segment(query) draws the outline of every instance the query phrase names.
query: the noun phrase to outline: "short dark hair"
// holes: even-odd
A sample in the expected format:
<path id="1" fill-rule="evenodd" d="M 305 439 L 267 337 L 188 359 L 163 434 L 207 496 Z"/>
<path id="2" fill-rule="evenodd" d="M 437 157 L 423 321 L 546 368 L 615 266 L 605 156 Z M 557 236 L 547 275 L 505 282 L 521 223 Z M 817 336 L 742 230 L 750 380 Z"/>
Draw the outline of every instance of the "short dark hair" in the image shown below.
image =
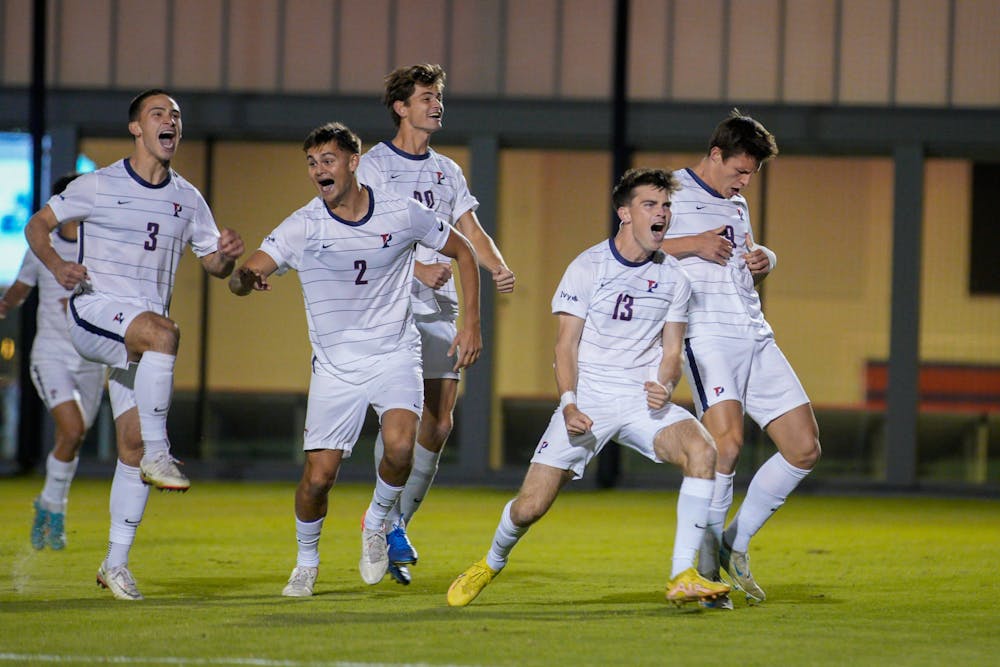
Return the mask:
<path id="1" fill-rule="evenodd" d="M 342 123 L 338 122 L 329 122 L 314 129 L 309 133 L 303 143 L 303 151 L 307 152 L 312 148 L 329 143 L 334 143 L 343 150 L 353 154 L 360 154 L 362 149 L 362 143 L 359 136 Z"/>
<path id="2" fill-rule="evenodd" d="M 396 101 L 408 102 L 418 84 L 437 88 L 443 90 L 446 77 L 446 73 L 440 65 L 424 63 L 398 68 L 384 77 L 385 91 L 382 101 L 389 111 L 395 126 L 399 127 L 402 119 L 393 108 Z"/>
<path id="3" fill-rule="evenodd" d="M 172 95 L 164 89 L 152 88 L 141 92 L 132 99 L 129 106 L 129 122 L 133 122 L 138 120 L 142 109 L 143 103 L 150 97 L 158 95 L 165 95 L 173 99 Z"/>
<path id="4" fill-rule="evenodd" d="M 83 174 L 80 172 L 70 172 L 60 177 L 52 184 L 51 193 L 53 195 L 61 194 L 68 186 L 75 179 Z"/>
<path id="5" fill-rule="evenodd" d="M 714 146 L 720 149 L 724 160 L 736 155 L 746 154 L 755 159 L 759 168 L 778 154 L 778 147 L 774 136 L 758 121 L 734 108 L 730 113 L 729 117 L 718 125 L 712 135 L 709 146 L 709 153 Z"/>
<path id="6" fill-rule="evenodd" d="M 645 185 L 649 185 L 657 189 L 665 190 L 668 194 L 679 190 L 679 184 L 673 174 L 662 169 L 644 168 L 633 168 L 626 171 L 612 190 L 612 202 L 615 210 L 630 203 L 634 195 L 635 188 Z"/>

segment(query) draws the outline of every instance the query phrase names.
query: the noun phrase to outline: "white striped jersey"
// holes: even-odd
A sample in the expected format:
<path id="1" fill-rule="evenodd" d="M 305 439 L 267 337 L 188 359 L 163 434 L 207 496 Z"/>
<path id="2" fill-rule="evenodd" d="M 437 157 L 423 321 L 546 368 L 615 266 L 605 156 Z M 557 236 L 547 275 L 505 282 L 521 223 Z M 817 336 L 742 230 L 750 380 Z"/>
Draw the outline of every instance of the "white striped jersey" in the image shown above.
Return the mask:
<path id="1" fill-rule="evenodd" d="M 220 234 L 208 205 L 198 190 L 172 169 L 163 184 L 151 185 L 135 173 L 126 158 L 106 167 L 77 178 L 60 194 L 54 195 L 48 203 L 58 221 L 80 220 L 78 261 L 87 267 L 88 279 L 79 290 L 83 292 L 97 292 L 125 302 L 138 304 L 154 312 L 167 315 L 178 265 L 186 245 L 190 244 L 198 258 L 216 251 Z"/>
<path id="2" fill-rule="evenodd" d="M 314 356 L 319 363 L 333 368 L 341 379 L 357 383 L 364 380 L 369 369 L 379 363 L 383 355 L 410 346 L 419 349 L 420 337 L 413 320 L 410 303 L 410 284 L 413 273 L 414 244 L 420 244 L 435 250 L 443 248 L 451 229 L 437 220 L 431 211 L 411 198 L 402 199 L 382 190 L 368 187 L 370 206 L 367 214 L 359 222 L 344 220 L 330 212 L 323 200 L 317 197 L 285 219 L 263 242 L 260 248 L 276 262 L 279 274 L 291 269 L 298 271 L 304 299 L 310 340 Z"/>
<path id="3" fill-rule="evenodd" d="M 574 259 L 567 268 L 552 299 L 552 312 L 570 314 L 585 320 L 578 352 L 578 379 L 597 383 L 606 388 L 634 389 L 648 379 L 655 379 L 655 370 L 662 358 L 662 332 L 666 322 L 686 322 L 690 292 L 688 280 L 676 259 L 659 251 L 651 260 L 639 263 L 627 261 L 619 253 L 612 238 L 589 248 Z"/>
<path id="4" fill-rule="evenodd" d="M 63 358 L 75 360 L 79 357 L 70 339 L 66 313 L 66 302 L 73 292 L 62 287 L 51 273 L 29 248 L 24 257 L 16 281 L 38 288 L 37 331 L 33 351 L 44 349 L 49 358 Z M 63 260 L 75 262 L 77 257 L 77 243 L 64 238 L 55 230 L 50 236 L 53 248 Z"/>
<path id="5" fill-rule="evenodd" d="M 467 212 L 477 210 L 479 202 L 470 192 L 462 170 L 453 160 L 430 149 L 425 154 L 415 155 L 404 152 L 388 142 L 380 142 L 362 156 L 356 175 L 359 182 L 382 188 L 400 197 L 412 197 L 434 211 L 440 221 L 453 225 Z M 441 318 L 454 321 L 458 314 L 458 299 L 453 277 L 445 286 L 435 291 L 414 278 L 413 287 L 414 312 L 423 315 L 441 312 Z M 427 264 L 452 261 L 448 257 L 424 248 L 418 248 L 414 260 Z"/>
<path id="6" fill-rule="evenodd" d="M 753 276 L 745 265 L 744 256 L 747 252 L 747 233 L 752 238 L 749 211 L 745 198 L 740 194 L 727 199 L 696 176 L 689 168 L 673 172 L 682 188 L 671 196 L 672 217 L 665 238 L 673 238 L 698 234 L 725 226 L 724 234 L 733 244 L 733 255 L 725 266 L 694 256 L 679 260 L 691 281 L 692 296 L 688 314 L 687 336 L 710 335 L 741 338 L 751 337 L 764 338 L 774 335 L 763 315 L 759 295 L 754 287 Z"/>

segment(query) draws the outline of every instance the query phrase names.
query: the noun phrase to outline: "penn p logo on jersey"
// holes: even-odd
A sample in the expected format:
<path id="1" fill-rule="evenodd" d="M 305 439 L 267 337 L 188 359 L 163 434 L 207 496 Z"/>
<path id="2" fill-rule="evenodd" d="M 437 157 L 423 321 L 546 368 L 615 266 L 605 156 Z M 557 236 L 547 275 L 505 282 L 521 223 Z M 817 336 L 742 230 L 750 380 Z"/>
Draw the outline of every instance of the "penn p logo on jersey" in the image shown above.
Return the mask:
<path id="1" fill-rule="evenodd" d="M 436 184 L 440 185 L 444 183 L 443 182 L 445 178 L 445 176 L 443 172 L 435 172 L 436 176 Z"/>
<path id="2" fill-rule="evenodd" d="M 713 388 L 713 389 L 715 396 L 720 396 L 723 392 L 724 394 L 724 387 L 721 386 L 717 386 Z"/>
<path id="3" fill-rule="evenodd" d="M 119 312 L 113 317 L 113 321 L 117 323 L 122 323 L 124 318 L 123 313 L 124 312 Z"/>
<path id="4" fill-rule="evenodd" d="M 392 239 L 392 234 L 381 234 L 383 244 L 383 248 L 389 247 L 389 245 Z"/>
<path id="5" fill-rule="evenodd" d="M 175 202 L 173 204 L 174 211 L 173 216 L 175 217 L 179 217 L 179 214 L 183 209 L 182 205 Z"/>
<path id="6" fill-rule="evenodd" d="M 658 281 L 652 280 L 647 279 L 648 287 L 647 292 L 652 292 L 655 290 L 654 289 L 658 288 Z"/>

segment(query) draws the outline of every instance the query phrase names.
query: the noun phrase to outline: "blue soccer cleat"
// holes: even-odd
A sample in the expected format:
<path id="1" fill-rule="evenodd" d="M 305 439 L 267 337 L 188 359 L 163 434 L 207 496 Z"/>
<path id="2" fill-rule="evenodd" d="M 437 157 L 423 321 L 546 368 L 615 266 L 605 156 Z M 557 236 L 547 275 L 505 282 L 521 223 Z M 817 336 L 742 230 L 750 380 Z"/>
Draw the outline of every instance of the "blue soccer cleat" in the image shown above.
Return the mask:
<path id="1" fill-rule="evenodd" d="M 388 547 L 388 558 L 391 563 L 397 565 L 415 565 L 418 560 L 418 554 L 408 538 L 404 526 L 401 524 L 396 526 L 386 534 L 386 539 Z"/>
<path id="2" fill-rule="evenodd" d="M 388 572 L 395 582 L 404 585 L 408 585 L 411 583 L 412 579 L 409 569 L 406 565 L 398 565 L 390 561 L 388 568 Z"/>

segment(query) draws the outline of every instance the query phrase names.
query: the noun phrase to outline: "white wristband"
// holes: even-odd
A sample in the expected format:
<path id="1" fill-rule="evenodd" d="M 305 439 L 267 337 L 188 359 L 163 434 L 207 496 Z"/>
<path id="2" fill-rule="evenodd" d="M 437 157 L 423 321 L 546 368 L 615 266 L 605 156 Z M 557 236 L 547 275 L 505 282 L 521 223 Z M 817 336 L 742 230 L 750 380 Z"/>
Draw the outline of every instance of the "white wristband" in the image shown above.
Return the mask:
<path id="1" fill-rule="evenodd" d="M 769 263 L 769 271 L 773 271 L 776 267 L 777 259 L 776 255 L 773 251 L 768 248 L 764 246 L 758 246 L 762 251 L 768 257 Z"/>
<path id="2" fill-rule="evenodd" d="M 576 395 L 574 391 L 570 390 L 563 393 L 560 398 L 560 402 L 559 406 L 560 410 L 564 409 L 568 405 L 572 404 L 576 404 L 577 400 Z"/>

